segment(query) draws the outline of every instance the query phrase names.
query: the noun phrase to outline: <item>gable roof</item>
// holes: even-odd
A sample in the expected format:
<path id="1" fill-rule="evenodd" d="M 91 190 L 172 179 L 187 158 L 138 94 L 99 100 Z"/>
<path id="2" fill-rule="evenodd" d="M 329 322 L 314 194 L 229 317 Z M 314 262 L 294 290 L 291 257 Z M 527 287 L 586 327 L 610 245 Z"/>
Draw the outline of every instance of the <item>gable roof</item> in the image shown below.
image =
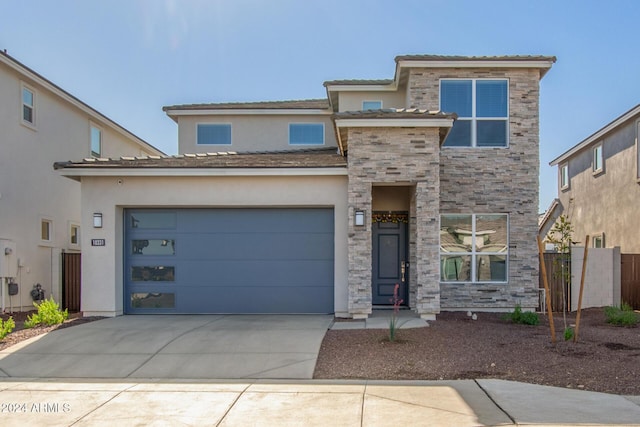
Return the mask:
<path id="1" fill-rule="evenodd" d="M 565 161 L 577 153 L 586 148 L 593 143 L 599 141 L 603 136 L 617 128 L 629 120 L 634 118 L 640 115 L 640 104 L 638 104 L 586 138 L 550 162 L 549 165 L 554 166 Z"/>
<path id="2" fill-rule="evenodd" d="M 26 80 L 43 88 L 55 95 L 66 102 L 79 109 L 89 116 L 94 120 L 98 121 L 109 127 L 118 133 L 138 144 L 146 150 L 154 153 L 158 155 L 165 155 L 165 153 L 144 140 L 114 121 L 68 92 L 63 89 L 33 70 L 15 59 L 4 51 L 0 51 L 0 63 L 5 65 L 19 74 Z"/>

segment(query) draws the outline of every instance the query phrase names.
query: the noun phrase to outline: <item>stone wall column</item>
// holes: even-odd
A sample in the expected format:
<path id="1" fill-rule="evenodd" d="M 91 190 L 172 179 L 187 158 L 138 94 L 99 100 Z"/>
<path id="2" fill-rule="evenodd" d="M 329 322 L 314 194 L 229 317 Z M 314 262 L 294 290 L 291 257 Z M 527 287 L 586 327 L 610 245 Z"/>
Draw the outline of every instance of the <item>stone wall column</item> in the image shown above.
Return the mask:
<path id="1" fill-rule="evenodd" d="M 372 311 L 372 290 L 371 286 L 372 274 L 372 224 L 371 220 L 372 196 L 372 183 L 359 180 L 349 179 L 348 206 L 349 211 L 348 240 L 348 256 L 349 268 L 348 279 L 349 283 L 348 306 L 349 312 L 354 319 L 361 318 L 367 318 Z M 355 210 L 365 210 L 365 221 L 364 226 L 354 226 Z"/>
<path id="2" fill-rule="evenodd" d="M 440 311 L 440 287 L 439 236 L 439 179 L 431 181 L 418 182 L 416 186 L 416 210 L 417 214 L 416 229 L 416 256 L 418 260 L 416 268 L 417 281 L 415 310 L 423 318 L 429 320 L 435 320 L 436 316 Z"/>

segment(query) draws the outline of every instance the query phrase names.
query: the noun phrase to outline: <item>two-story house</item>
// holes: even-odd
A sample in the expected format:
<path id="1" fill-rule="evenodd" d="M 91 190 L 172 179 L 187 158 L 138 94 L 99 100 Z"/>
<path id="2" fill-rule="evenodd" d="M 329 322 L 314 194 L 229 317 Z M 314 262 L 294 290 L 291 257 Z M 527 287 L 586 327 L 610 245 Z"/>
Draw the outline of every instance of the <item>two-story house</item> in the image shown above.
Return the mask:
<path id="1" fill-rule="evenodd" d="M 3 310 L 33 309 L 30 292 L 36 284 L 40 284 L 47 297 L 52 296 L 60 302 L 60 252 L 80 252 L 83 248 L 81 236 L 85 229 L 82 225 L 80 209 L 81 199 L 79 183 L 62 177 L 52 169 L 53 162 L 63 159 L 98 158 L 126 155 L 140 156 L 159 155 L 163 153 L 4 52 L 0 52 L 0 296 Z M 18 293 L 10 296 L 8 286 L 9 282 L 18 284 Z"/>
<path id="2" fill-rule="evenodd" d="M 539 151 L 539 81 L 554 63 L 555 57 L 533 56 L 476 57 L 414 55 L 396 57 L 395 77 L 388 80 L 350 80 L 325 82 L 327 99 L 292 101 L 165 106 L 164 110 L 179 126 L 179 156 L 157 158 L 116 158 L 103 162 L 74 161 L 55 164 L 61 175 L 81 181 L 83 194 L 84 258 L 83 311 L 88 314 L 117 315 L 124 313 L 333 313 L 341 317 L 366 318 L 375 306 L 390 304 L 396 287 L 404 304 L 425 319 L 433 319 L 442 310 L 510 311 L 517 304 L 528 310 L 538 306 L 537 222 Z M 102 228 L 91 227 L 92 215 L 102 215 Z M 105 246 L 89 246 L 94 238 Z"/>
<path id="3" fill-rule="evenodd" d="M 558 196 L 552 208 L 566 216 L 574 227 L 574 240 L 583 242 L 585 236 L 590 235 L 590 247 L 620 247 L 621 253 L 640 253 L 640 234 L 637 229 L 637 217 L 640 210 L 640 157 L 638 147 L 638 137 L 640 130 L 640 105 L 637 105 L 609 123 L 552 161 L 549 165 L 558 167 Z"/>

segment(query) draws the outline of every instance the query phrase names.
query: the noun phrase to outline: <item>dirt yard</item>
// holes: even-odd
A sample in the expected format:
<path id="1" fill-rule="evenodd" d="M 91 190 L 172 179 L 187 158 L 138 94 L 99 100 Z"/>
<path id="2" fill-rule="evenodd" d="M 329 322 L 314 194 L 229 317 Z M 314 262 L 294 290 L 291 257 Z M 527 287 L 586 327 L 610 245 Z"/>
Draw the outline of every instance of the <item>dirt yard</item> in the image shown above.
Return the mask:
<path id="1" fill-rule="evenodd" d="M 427 328 L 399 330 L 397 342 L 388 342 L 388 330 L 329 330 L 323 342 L 313 378 L 321 379 L 360 379 L 427 380 L 492 378 L 626 395 L 640 395 L 640 327 L 618 327 L 607 324 L 602 308 L 582 310 L 578 342 L 565 342 L 563 337 L 564 325 L 561 313 L 554 316 L 557 340 L 555 344 L 551 343 L 549 326 L 546 316 L 540 314 L 540 325 L 532 326 L 513 324 L 503 319 L 501 314 L 477 313 L 478 320 L 474 321 L 464 313 L 443 313 Z M 567 315 L 568 324 L 575 324 L 575 312 Z"/>

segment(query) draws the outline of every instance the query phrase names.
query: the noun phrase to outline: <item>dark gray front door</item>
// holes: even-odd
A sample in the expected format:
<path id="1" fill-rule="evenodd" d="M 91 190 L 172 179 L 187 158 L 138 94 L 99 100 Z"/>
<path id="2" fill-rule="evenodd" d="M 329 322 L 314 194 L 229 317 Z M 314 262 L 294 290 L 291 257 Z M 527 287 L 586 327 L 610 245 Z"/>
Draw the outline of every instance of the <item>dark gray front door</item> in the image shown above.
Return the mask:
<path id="1" fill-rule="evenodd" d="M 407 224 L 401 221 L 377 222 L 373 223 L 373 238 L 372 305 L 391 305 L 395 286 L 399 284 L 398 297 L 404 300 L 403 305 L 408 305 L 408 289 L 407 238 Z"/>
<path id="2" fill-rule="evenodd" d="M 125 285 L 124 300 L 126 313 L 333 313 L 334 304 L 334 209 L 257 209 L 125 209 Z"/>

